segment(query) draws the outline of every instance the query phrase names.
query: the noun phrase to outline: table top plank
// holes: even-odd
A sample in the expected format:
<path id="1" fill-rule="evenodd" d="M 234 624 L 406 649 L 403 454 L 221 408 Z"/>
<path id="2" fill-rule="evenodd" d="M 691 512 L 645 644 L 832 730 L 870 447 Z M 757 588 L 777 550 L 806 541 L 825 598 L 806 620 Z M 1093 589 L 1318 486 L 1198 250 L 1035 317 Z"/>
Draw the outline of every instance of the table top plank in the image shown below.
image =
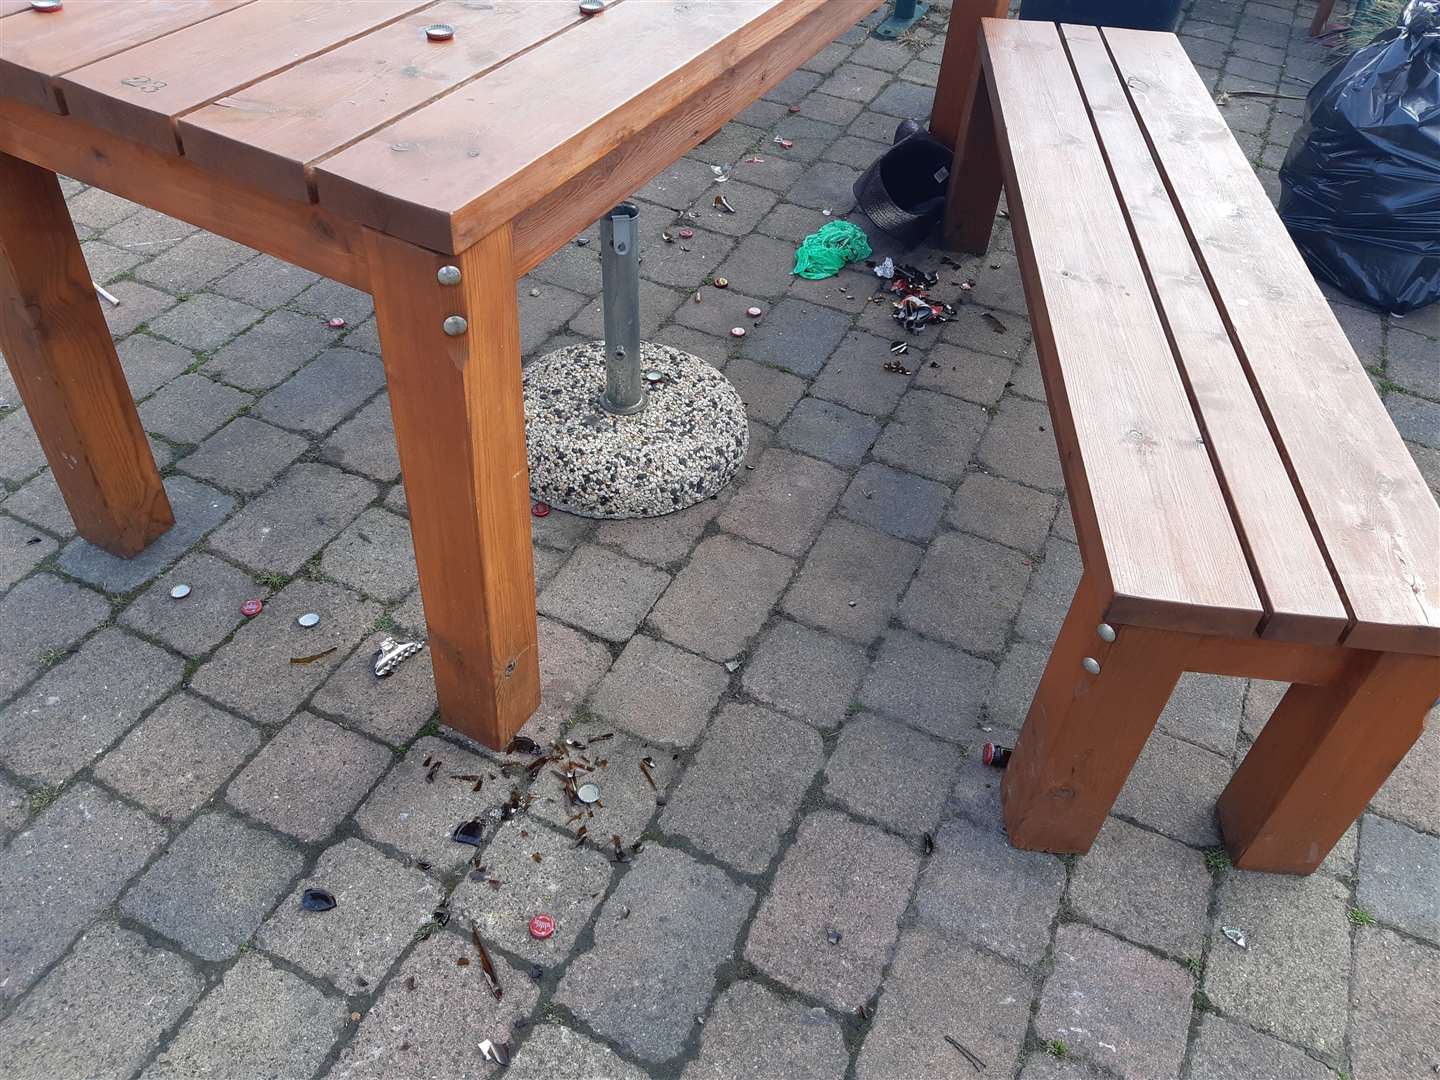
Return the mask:
<path id="1" fill-rule="evenodd" d="M 633 131 L 643 128 L 822 6 L 833 14 L 837 34 L 867 10 L 868 0 L 735 0 L 725 3 L 649 3 L 626 0 L 431 104 L 378 131 L 319 165 L 313 172 L 319 203 L 382 230 L 445 251 L 461 248 L 498 227 L 615 148 Z"/>
<path id="2" fill-rule="evenodd" d="M 182 114 L 386 25 L 425 5 L 429 0 L 367 0 L 343 3 L 299 2 L 276 3 L 261 0 L 69 72 L 55 81 L 72 115 L 163 152 L 179 153 L 174 120 Z"/>
<path id="3" fill-rule="evenodd" d="M 985 65 L 1007 172 L 1007 195 L 1051 411 L 1088 570 L 1110 587 L 1110 617 L 1117 621 L 1244 637 L 1255 633 L 1264 611 L 1142 270 L 1057 29 L 1052 23 L 984 20 Z"/>
<path id="4" fill-rule="evenodd" d="M 63 110 L 53 88 L 51 80 L 70 71 L 250 3 L 255 0 L 148 0 L 142 3 L 71 3 L 57 12 L 20 12 L 6 18 L 0 40 L 0 94 L 59 112 Z"/>
<path id="5" fill-rule="evenodd" d="M 478 6 L 465 0 L 446 0 L 228 95 L 179 119 L 179 133 L 185 153 L 193 162 L 289 197 L 309 198 L 308 166 L 510 59 L 513 55 L 577 23 L 582 19 L 574 5 L 506 0 Z M 455 37 L 447 42 L 429 42 L 423 28 L 438 21 L 455 27 Z"/>
<path id="6" fill-rule="evenodd" d="M 1267 412 L 1279 445 L 1355 620 L 1345 644 L 1361 648 L 1440 653 L 1440 510 L 1343 332 L 1256 177 L 1176 39 L 1171 35 L 1107 29 L 1104 35 L 1177 202 L 1189 234 Z"/>
<path id="7" fill-rule="evenodd" d="M 1087 26 L 1064 26 L 1062 34 L 1161 315 L 1171 339 L 1199 421 L 1268 614 L 1261 636 L 1328 645 L 1339 641 L 1348 627 L 1347 613 L 1221 317 L 1098 29 Z"/>

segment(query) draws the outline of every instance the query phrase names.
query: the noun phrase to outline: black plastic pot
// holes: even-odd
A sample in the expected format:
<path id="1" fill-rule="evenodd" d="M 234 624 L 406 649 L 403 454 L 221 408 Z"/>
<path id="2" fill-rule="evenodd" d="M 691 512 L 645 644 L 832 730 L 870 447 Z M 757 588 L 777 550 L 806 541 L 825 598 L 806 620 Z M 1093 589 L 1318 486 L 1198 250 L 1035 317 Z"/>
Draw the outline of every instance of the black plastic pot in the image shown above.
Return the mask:
<path id="1" fill-rule="evenodd" d="M 1019 17 L 1026 20 L 1059 22 L 1088 25 L 1120 27 L 1147 30 L 1173 31 L 1178 21 L 1182 0 L 1022 0 Z"/>

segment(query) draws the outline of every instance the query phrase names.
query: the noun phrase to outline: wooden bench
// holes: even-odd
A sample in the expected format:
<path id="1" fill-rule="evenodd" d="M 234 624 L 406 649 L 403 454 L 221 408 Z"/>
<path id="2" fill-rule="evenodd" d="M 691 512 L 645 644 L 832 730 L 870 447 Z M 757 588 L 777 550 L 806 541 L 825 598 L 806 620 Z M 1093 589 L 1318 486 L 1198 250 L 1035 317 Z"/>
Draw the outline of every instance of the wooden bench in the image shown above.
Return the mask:
<path id="1" fill-rule="evenodd" d="M 1003 185 L 1047 396 L 1084 564 L 1083 576 L 1015 747 L 1003 786 L 1005 822 L 1016 847 L 1078 852 L 1087 851 L 1183 671 L 1279 680 L 1293 684 L 1218 801 L 1219 820 L 1235 866 L 1279 872 L 1312 872 L 1417 739 L 1440 682 L 1440 511 L 1351 347 L 1179 42 L 1171 34 L 998 20 L 1005 4 L 972 0 L 955 6 L 932 126 L 957 147 L 945 232 L 952 246 L 980 252 L 986 248 Z"/>

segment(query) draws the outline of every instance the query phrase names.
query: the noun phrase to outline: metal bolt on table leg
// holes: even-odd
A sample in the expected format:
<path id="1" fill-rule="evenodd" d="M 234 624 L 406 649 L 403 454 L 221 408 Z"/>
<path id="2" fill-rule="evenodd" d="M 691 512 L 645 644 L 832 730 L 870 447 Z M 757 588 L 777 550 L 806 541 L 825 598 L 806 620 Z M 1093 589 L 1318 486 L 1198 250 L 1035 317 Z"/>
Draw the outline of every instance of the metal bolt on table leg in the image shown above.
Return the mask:
<path id="1" fill-rule="evenodd" d="M 606 370 L 606 388 L 600 400 L 600 407 L 611 414 L 627 415 L 642 411 L 646 404 L 646 390 L 642 372 L 640 347 L 637 206 L 622 202 L 601 221 L 602 277 Z"/>
<path id="2" fill-rule="evenodd" d="M 464 317 L 457 315 L 450 315 L 442 322 L 442 329 L 447 336 L 457 337 L 465 334 L 468 328 L 468 322 Z"/>
<path id="3" fill-rule="evenodd" d="M 1088 673 L 1092 675 L 1098 675 L 1101 670 L 1099 662 L 1095 659 L 1091 657 L 1085 657 L 1082 661 L 1082 668 Z"/>
<path id="4" fill-rule="evenodd" d="M 1113 643 L 1116 639 L 1116 632 L 1113 627 L 1106 623 L 1101 623 L 1097 629 L 1097 633 L 1100 639 L 1107 643 Z"/>
<path id="5" fill-rule="evenodd" d="M 444 265 L 437 272 L 437 279 L 441 285 L 452 286 L 459 284 L 461 280 L 461 272 L 459 268 L 453 265 Z"/>

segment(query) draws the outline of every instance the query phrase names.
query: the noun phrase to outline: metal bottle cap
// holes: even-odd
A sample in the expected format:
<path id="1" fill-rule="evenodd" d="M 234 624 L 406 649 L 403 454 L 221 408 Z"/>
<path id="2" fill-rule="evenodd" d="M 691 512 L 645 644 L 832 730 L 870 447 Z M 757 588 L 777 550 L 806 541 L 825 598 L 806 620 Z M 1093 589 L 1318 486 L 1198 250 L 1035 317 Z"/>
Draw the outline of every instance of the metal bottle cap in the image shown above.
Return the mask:
<path id="1" fill-rule="evenodd" d="M 437 23 L 425 26 L 425 36 L 431 41 L 437 42 L 450 40 L 454 37 L 455 29 L 451 24 Z"/>
<path id="2" fill-rule="evenodd" d="M 316 626 L 320 620 L 318 613 L 311 612 L 300 615 L 296 620 L 298 625 L 302 627 L 308 628 Z"/>
<path id="3" fill-rule="evenodd" d="M 604 0 L 581 0 L 579 6 L 579 10 L 582 15 L 591 16 L 601 13 L 605 10 L 606 5 Z"/>
<path id="4" fill-rule="evenodd" d="M 590 804 L 598 801 L 600 797 L 600 790 L 597 784 L 591 783 L 580 785 L 576 792 L 576 796 L 579 801 L 583 803 Z"/>
<path id="5" fill-rule="evenodd" d="M 188 596 L 192 592 L 190 584 L 177 584 L 170 589 L 169 595 L 174 599 L 182 599 Z"/>
<path id="6" fill-rule="evenodd" d="M 30 5 L 31 9 L 35 11 L 45 13 L 58 11 L 62 9 L 63 5 L 62 0 L 31 0 Z"/>

